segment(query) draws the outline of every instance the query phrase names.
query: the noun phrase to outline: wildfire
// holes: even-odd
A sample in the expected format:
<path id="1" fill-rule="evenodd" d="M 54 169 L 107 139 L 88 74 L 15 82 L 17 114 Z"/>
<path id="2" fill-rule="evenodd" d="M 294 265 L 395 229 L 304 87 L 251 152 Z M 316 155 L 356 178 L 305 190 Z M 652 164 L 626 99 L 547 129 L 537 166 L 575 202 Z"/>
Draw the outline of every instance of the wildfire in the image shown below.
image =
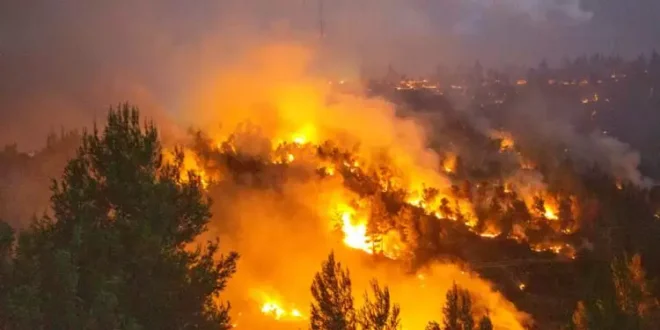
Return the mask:
<path id="1" fill-rule="evenodd" d="M 559 219 L 557 214 L 555 210 L 554 210 L 550 207 L 546 206 L 545 209 L 544 216 L 546 219 L 553 220 L 557 220 Z"/>
<path id="2" fill-rule="evenodd" d="M 277 321 L 297 322 L 305 319 L 304 315 L 294 304 L 285 304 L 280 298 L 275 298 L 280 296 L 272 293 L 272 290 L 261 290 L 251 289 L 251 297 L 260 305 L 259 311 L 264 315 L 269 317 Z"/>
<path id="3" fill-rule="evenodd" d="M 513 149 L 515 145 L 515 142 L 512 135 L 510 133 L 502 131 L 494 131 L 490 133 L 492 137 L 500 141 L 500 151 L 504 152 L 505 151 Z"/>
<path id="4" fill-rule="evenodd" d="M 497 230 L 490 228 L 485 231 L 479 234 L 481 237 L 488 238 L 495 238 L 501 235 L 501 232 Z"/>
<path id="5" fill-rule="evenodd" d="M 353 250 L 347 253 L 383 256 L 395 260 L 387 264 L 403 264 L 417 247 L 411 243 L 421 241 L 414 235 L 438 233 L 421 227 L 428 226 L 434 230 L 447 224 L 449 233 L 456 228 L 463 234 L 485 239 L 510 239 L 529 244 L 534 251 L 574 256 L 574 249 L 561 241 L 562 226 L 552 223 L 558 239 L 548 242 L 525 234 L 538 221 L 559 219 L 559 206 L 547 197 L 543 208 L 534 208 L 528 197 L 547 194 L 545 186 L 533 187 L 524 191 L 519 184 L 504 182 L 507 178 L 486 182 L 482 186 L 471 178 L 463 178 L 470 158 L 458 160 L 458 153 L 438 154 L 428 148 L 421 129 L 414 122 L 397 118 L 395 109 L 381 101 L 366 100 L 333 95 L 333 102 L 327 102 L 326 79 L 322 84 L 308 83 L 278 65 L 270 69 L 277 75 L 284 75 L 284 79 L 270 79 L 277 87 L 259 83 L 241 94 L 249 97 L 264 95 L 267 110 L 250 114 L 253 104 L 242 104 L 243 98 L 231 98 L 233 108 L 246 109 L 245 118 L 235 119 L 239 123 L 248 120 L 263 128 L 251 137 L 247 147 L 234 143 L 223 149 L 224 141 L 210 141 L 221 162 L 235 167 L 220 173 L 220 177 L 236 178 L 236 190 L 253 189 L 259 197 L 275 195 L 278 202 L 286 201 L 286 216 L 265 206 L 268 216 L 267 229 L 275 232 L 280 223 L 273 219 L 295 218 L 293 208 L 299 206 L 321 222 L 324 248 L 337 243 Z M 297 255 L 300 245 L 285 251 L 266 251 L 262 248 L 255 252 L 246 244 L 248 252 L 262 257 L 279 254 L 280 259 L 299 262 L 289 275 L 267 279 L 288 295 L 286 300 L 275 294 L 261 295 L 253 301 L 252 312 L 280 321 L 305 319 L 304 314 L 294 305 L 286 302 L 307 303 L 299 294 L 292 294 L 280 287 L 291 288 L 293 284 L 310 278 L 295 275 L 308 273 L 301 260 L 308 261 L 304 251 Z M 484 201 L 493 201 L 500 215 L 512 208 L 513 202 L 523 202 L 522 211 L 534 216 L 534 223 L 514 223 L 508 231 L 497 222 L 499 217 L 483 217 Z M 523 172 L 538 172 L 534 163 L 521 155 L 511 134 L 502 130 L 488 135 L 503 154 L 496 156 L 517 158 Z M 453 282 L 444 272 L 410 275 L 416 289 L 422 284 L 429 289 Z M 205 167 L 209 162 L 191 157 L 184 167 L 200 173 L 205 188 L 209 183 L 209 173 L 215 175 L 215 171 Z M 488 305 L 494 313 L 516 309 L 500 296 Z M 371 200 L 382 197 L 388 204 L 387 216 L 378 217 Z M 493 294 L 487 282 L 474 278 L 472 283 L 479 294 Z M 406 300 L 410 288 L 402 285 L 397 299 Z M 405 222 L 399 210 L 410 211 L 414 221 Z M 254 266 L 259 276 L 269 276 L 267 268 Z M 415 313 L 415 302 L 423 292 L 409 301 L 410 313 Z M 258 198 L 246 207 L 261 208 Z M 515 316 L 507 316 L 508 324 L 518 324 Z M 272 248 L 277 245 L 266 239 L 267 247 Z M 245 156 L 241 154 L 241 148 L 249 149 Z M 528 81 L 520 80 L 517 85 L 525 85 Z M 267 147 L 254 147 L 262 142 Z M 452 89 L 464 89 L 456 84 Z M 452 271 L 452 277 L 462 276 Z M 486 227 L 480 222 L 488 219 Z M 439 289 L 431 299 L 436 300 Z M 327 193 L 334 198 L 324 199 Z M 237 213 L 250 213 L 241 209 Z M 449 225 L 445 219 L 454 220 Z"/>
<path id="6" fill-rule="evenodd" d="M 451 173 L 455 172 L 457 163 L 457 157 L 454 153 L 450 153 L 446 155 L 442 165 L 443 168 L 446 173 Z"/>
<path id="7" fill-rule="evenodd" d="M 548 194 L 544 194 L 543 199 L 543 204 L 544 210 L 543 215 L 546 219 L 551 220 L 559 220 L 559 204 L 556 198 Z"/>
<path id="8" fill-rule="evenodd" d="M 367 233 L 367 223 L 366 219 L 361 219 L 358 221 L 354 220 L 355 210 L 347 205 L 339 205 L 339 209 L 341 213 L 341 222 L 342 220 L 341 228 L 344 235 L 343 243 L 352 248 L 361 250 L 372 255 L 373 251 L 372 245 L 368 244 Z"/>
<path id="9" fill-rule="evenodd" d="M 184 183 L 189 181 L 189 174 L 191 173 L 198 176 L 203 188 L 207 188 L 211 180 L 211 176 L 207 174 L 207 173 L 199 163 L 195 155 L 191 151 L 187 149 L 183 151 L 182 167 L 179 176 L 179 180 Z M 170 150 L 164 150 L 163 155 L 164 160 L 170 163 L 174 163 L 176 156 L 174 151 Z"/>
<path id="10" fill-rule="evenodd" d="M 286 318 L 295 319 L 300 319 L 303 317 L 301 312 L 297 309 L 293 308 L 294 309 L 287 310 L 283 309 L 277 302 L 271 301 L 272 302 L 267 302 L 263 304 L 261 308 L 261 312 L 266 315 L 272 316 L 274 319 L 279 320 Z"/>

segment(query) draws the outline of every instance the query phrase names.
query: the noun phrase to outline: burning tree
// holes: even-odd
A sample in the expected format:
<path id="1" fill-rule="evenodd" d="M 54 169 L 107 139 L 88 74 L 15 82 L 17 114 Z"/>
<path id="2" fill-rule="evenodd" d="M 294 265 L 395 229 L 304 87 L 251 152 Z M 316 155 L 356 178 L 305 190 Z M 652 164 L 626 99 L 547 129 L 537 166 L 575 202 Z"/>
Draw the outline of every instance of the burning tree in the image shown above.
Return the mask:
<path id="1" fill-rule="evenodd" d="M 579 301 L 572 317 L 571 327 L 576 330 L 605 329 L 652 329 L 657 324 L 659 307 L 658 299 L 653 296 L 639 255 L 631 257 L 615 258 L 610 265 L 610 283 L 597 293 L 595 298 L 587 301 Z"/>
<path id="2" fill-rule="evenodd" d="M 90 133 L 85 133 L 76 156 L 68 162 L 62 179 L 53 183 L 51 205 L 53 214 L 36 220 L 29 229 L 19 234 L 17 242 L 12 246 L 13 234 L 3 229 L 0 251 L 3 259 L 0 322 L 1 329 L 230 329 L 229 306 L 218 302 L 218 296 L 235 270 L 238 255 L 218 256 L 218 241 L 191 250 L 187 248 L 205 229 L 210 217 L 209 200 L 205 197 L 199 176 L 190 172 L 186 181 L 180 179 L 182 156 L 178 156 L 172 164 L 163 163 L 161 146 L 156 128 L 152 124 L 142 125 L 137 109 L 124 105 L 118 109 L 109 111 L 106 128 L 100 133 L 96 128 Z"/>

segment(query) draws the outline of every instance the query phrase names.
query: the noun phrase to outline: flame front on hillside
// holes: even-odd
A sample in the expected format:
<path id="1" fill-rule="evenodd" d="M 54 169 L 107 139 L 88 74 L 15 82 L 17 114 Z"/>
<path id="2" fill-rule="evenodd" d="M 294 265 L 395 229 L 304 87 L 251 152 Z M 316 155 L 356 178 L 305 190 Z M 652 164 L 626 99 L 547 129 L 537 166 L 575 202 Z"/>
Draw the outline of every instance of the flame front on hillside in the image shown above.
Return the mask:
<path id="1" fill-rule="evenodd" d="M 573 257 L 575 252 L 571 245 L 560 240 L 568 228 L 560 225 L 558 200 L 542 184 L 530 185 L 527 176 L 537 168 L 519 161 L 517 170 L 488 181 L 471 182 L 459 152 L 437 153 L 428 149 L 424 131 L 416 121 L 396 116 L 392 105 L 382 100 L 333 92 L 325 81 L 306 76 L 301 63 L 306 63 L 308 54 L 298 48 L 286 49 L 276 47 L 256 56 L 255 62 L 239 70 L 224 72 L 218 81 L 200 89 L 207 92 L 201 98 L 200 109 L 231 109 L 221 113 L 211 110 L 198 115 L 202 123 L 222 122 L 222 127 L 201 127 L 204 131 L 191 150 L 197 157 L 193 165 L 198 169 L 210 194 L 218 204 L 211 227 L 224 241 L 224 247 L 236 250 L 243 255 L 236 278 L 229 287 L 233 298 L 264 283 L 279 290 L 286 299 L 258 298 L 260 314 L 274 320 L 303 322 L 307 313 L 299 307 L 310 304 L 309 286 L 321 260 L 332 250 L 340 253 L 353 278 L 355 296 L 359 297 L 373 277 L 389 286 L 394 300 L 401 304 L 405 328 L 423 328 L 427 321 L 440 319 L 444 293 L 454 282 L 468 289 L 480 302 L 480 311 L 488 310 L 497 329 L 522 329 L 527 317 L 475 274 L 455 265 L 438 262 L 408 269 L 425 255 L 428 260 L 436 260 L 447 244 L 454 244 L 451 235 L 461 235 L 477 242 L 509 239 L 531 245 L 531 250 Z M 495 153 L 515 160 L 523 160 L 510 133 L 498 132 L 492 138 L 500 141 Z M 544 231 L 552 234 L 552 242 L 537 234 Z M 253 319 L 253 327 L 268 327 Z M 220 92 L 231 99 L 214 97 Z M 535 205 L 544 205 L 537 212 Z"/>

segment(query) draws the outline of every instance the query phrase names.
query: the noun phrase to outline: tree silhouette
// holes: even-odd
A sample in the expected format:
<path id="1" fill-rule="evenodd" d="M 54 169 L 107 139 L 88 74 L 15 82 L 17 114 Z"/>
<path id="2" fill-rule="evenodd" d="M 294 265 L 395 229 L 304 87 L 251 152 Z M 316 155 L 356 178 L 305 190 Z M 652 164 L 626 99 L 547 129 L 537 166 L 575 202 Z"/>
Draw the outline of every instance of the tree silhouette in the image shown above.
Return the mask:
<path id="1" fill-rule="evenodd" d="M 331 253 L 328 258 L 322 265 L 322 270 L 315 275 L 311 289 L 313 300 L 311 307 L 310 328 L 313 330 L 356 330 L 356 312 L 353 304 L 353 300 L 350 276 L 348 269 L 342 269 L 341 264 L 335 261 L 334 253 Z"/>
<path id="2" fill-rule="evenodd" d="M 611 272 L 610 277 L 610 287 L 596 293 L 596 297 L 590 300 L 578 302 L 576 309 L 573 314 L 571 322 L 572 330 L 590 330 L 601 329 L 605 330 L 626 329 L 634 330 L 639 329 L 654 329 L 658 319 L 658 301 L 651 293 L 639 254 L 630 259 L 625 256 L 621 258 L 615 258 L 610 265 Z"/>
<path id="3" fill-rule="evenodd" d="M 481 330 L 491 330 L 493 329 L 493 325 L 488 315 L 484 315 L 480 320 L 479 322 L 478 329 Z"/>
<path id="4" fill-rule="evenodd" d="M 430 322 L 429 322 L 425 328 L 425 330 L 441 330 L 440 324 L 436 322 L 432 321 Z"/>
<path id="5" fill-rule="evenodd" d="M 444 330 L 472 330 L 474 327 L 474 322 L 472 314 L 472 300 L 469 291 L 460 288 L 454 283 L 451 289 L 447 291 L 445 304 L 443 308 L 444 322 Z"/>
<path id="6" fill-rule="evenodd" d="M 386 287 L 381 289 L 376 280 L 371 282 L 371 286 L 374 297 L 373 303 L 369 298 L 369 294 L 365 292 L 364 298 L 365 300 L 364 306 L 359 310 L 358 317 L 358 322 L 363 330 L 397 330 L 400 326 L 400 307 L 396 304 L 392 304 L 390 298 L 389 289 Z"/>

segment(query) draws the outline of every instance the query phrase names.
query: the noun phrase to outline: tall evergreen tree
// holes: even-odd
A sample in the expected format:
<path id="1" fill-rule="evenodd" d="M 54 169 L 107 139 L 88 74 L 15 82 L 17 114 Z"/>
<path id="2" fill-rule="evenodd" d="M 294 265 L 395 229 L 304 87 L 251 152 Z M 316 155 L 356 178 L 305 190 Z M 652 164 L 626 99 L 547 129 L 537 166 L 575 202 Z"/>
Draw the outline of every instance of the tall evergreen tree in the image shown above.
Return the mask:
<path id="1" fill-rule="evenodd" d="M 621 312 L 626 316 L 627 322 L 626 326 L 633 328 L 643 328 L 647 326 L 649 322 L 658 312 L 658 301 L 651 292 L 646 278 L 646 274 L 641 263 L 641 256 L 635 255 L 630 259 L 626 257 L 614 260 L 611 265 L 613 281 L 617 304 Z"/>
<path id="2" fill-rule="evenodd" d="M 311 289 L 313 300 L 311 307 L 310 328 L 313 330 L 356 330 L 356 312 L 353 304 L 353 300 L 350 276 L 348 269 L 342 269 L 341 264 L 335 261 L 334 253 L 331 253 L 328 258 L 322 265 L 322 270 L 315 275 Z"/>
<path id="3" fill-rule="evenodd" d="M 469 291 L 466 290 L 459 287 L 454 283 L 451 289 L 447 291 L 445 306 L 443 307 L 444 323 L 444 330 L 472 330 L 474 327 L 474 320 L 472 314 L 472 300 Z"/>
<path id="4" fill-rule="evenodd" d="M 480 320 L 479 322 L 478 329 L 481 330 L 493 330 L 493 325 L 489 316 L 488 315 L 484 315 Z"/>
<path id="5" fill-rule="evenodd" d="M 7 307 L 5 329 L 230 329 L 229 306 L 216 302 L 233 272 L 238 256 L 235 252 L 225 256 L 218 255 L 218 241 L 210 242 L 191 251 L 188 247 L 205 229 L 210 217 L 209 202 L 202 189 L 200 178 L 191 172 L 188 180 L 182 181 L 179 174 L 182 170 L 183 155 L 179 152 L 173 164 L 164 163 L 157 131 L 153 124 L 141 124 L 138 109 L 123 104 L 119 109 L 110 111 L 102 133 L 95 126 L 91 133 L 85 132 L 76 156 L 68 162 L 62 179 L 53 183 L 51 203 L 53 215 L 35 221 L 31 228 L 20 235 L 12 262 L 11 288 L 4 298 Z"/>
<path id="6" fill-rule="evenodd" d="M 651 293 L 639 255 L 635 255 L 632 259 L 626 257 L 614 259 L 611 264 L 610 286 L 597 293 L 596 297 L 589 300 L 579 302 L 573 314 L 571 325 L 573 330 L 605 330 L 626 329 L 630 330 L 653 329 L 657 326 L 658 318 L 658 301 Z"/>
<path id="7" fill-rule="evenodd" d="M 389 289 L 386 287 L 381 289 L 376 280 L 370 282 L 374 297 L 373 303 L 369 298 L 369 294 L 365 293 L 365 302 L 363 307 L 359 310 L 358 317 L 358 322 L 363 330 L 396 330 L 400 328 L 400 308 L 398 304 L 392 304 L 390 298 Z"/>

